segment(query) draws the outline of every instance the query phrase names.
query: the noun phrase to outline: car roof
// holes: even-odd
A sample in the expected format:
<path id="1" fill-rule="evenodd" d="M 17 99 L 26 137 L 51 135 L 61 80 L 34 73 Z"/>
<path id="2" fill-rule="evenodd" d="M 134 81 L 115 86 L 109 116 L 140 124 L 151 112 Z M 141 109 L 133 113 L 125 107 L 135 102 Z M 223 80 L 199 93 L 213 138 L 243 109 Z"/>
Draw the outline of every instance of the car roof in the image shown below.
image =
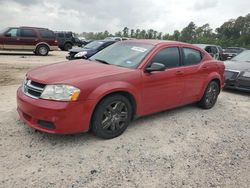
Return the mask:
<path id="1" fill-rule="evenodd" d="M 30 29 L 44 29 L 44 30 L 50 30 L 48 28 L 42 28 L 42 27 L 20 26 L 19 28 L 30 28 Z M 18 28 L 18 27 L 17 27 Z"/>

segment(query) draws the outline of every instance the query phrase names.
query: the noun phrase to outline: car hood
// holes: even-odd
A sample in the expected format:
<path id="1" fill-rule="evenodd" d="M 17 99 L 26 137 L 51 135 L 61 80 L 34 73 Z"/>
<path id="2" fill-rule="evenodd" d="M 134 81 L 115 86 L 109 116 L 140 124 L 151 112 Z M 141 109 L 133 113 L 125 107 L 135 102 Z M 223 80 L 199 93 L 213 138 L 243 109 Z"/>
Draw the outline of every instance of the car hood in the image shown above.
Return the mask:
<path id="1" fill-rule="evenodd" d="M 250 71 L 250 62 L 246 62 L 232 61 L 226 61 L 224 62 L 226 69 L 228 69 L 242 71 Z"/>
<path id="2" fill-rule="evenodd" d="M 32 80 L 36 82 L 47 84 L 71 84 L 76 86 L 82 82 L 85 81 L 97 78 L 101 78 L 106 76 L 110 76 L 119 74 L 124 73 L 135 71 L 135 70 L 117 66 L 104 64 L 93 61 L 83 60 L 73 60 L 75 61 L 70 61 L 43 66 L 32 70 L 27 73 L 27 78 Z"/>

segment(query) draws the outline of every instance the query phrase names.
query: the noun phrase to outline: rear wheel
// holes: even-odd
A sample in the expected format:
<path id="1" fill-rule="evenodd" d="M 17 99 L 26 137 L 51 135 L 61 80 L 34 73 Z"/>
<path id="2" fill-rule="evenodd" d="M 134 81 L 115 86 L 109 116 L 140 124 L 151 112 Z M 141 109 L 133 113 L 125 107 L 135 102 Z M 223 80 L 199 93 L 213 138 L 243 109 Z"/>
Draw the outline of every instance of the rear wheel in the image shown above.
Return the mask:
<path id="1" fill-rule="evenodd" d="M 92 130 L 95 135 L 102 138 L 109 139 L 116 137 L 122 134 L 126 129 L 131 119 L 132 115 L 132 107 L 128 99 L 125 97 L 121 95 L 113 95 L 107 97 L 103 99 L 97 107 L 93 115 L 92 122 Z"/>
<path id="2" fill-rule="evenodd" d="M 70 50 L 72 48 L 72 44 L 71 43 L 67 43 L 65 44 L 63 49 L 66 51 Z"/>
<path id="3" fill-rule="evenodd" d="M 47 56 L 49 51 L 49 50 L 48 46 L 44 45 L 39 45 L 36 49 L 35 54 L 42 56 Z"/>
<path id="4" fill-rule="evenodd" d="M 220 91 L 219 86 L 219 84 L 215 81 L 211 81 L 208 85 L 202 98 L 198 103 L 199 106 L 205 109 L 209 109 L 213 107 L 214 106 L 216 102 Z"/>

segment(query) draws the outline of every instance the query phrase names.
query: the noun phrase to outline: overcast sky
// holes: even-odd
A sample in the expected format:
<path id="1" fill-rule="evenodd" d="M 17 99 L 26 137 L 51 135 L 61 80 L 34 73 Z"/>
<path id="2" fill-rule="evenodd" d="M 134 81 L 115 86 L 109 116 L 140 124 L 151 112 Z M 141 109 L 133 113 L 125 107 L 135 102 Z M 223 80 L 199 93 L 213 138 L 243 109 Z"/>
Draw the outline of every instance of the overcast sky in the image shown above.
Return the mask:
<path id="1" fill-rule="evenodd" d="M 33 26 L 44 27 L 56 30 L 70 30 L 74 32 L 93 31 L 102 31 L 107 30 L 113 33 L 122 29 L 126 26 L 130 28 L 148 29 L 152 29 L 166 33 L 171 33 L 177 29 L 179 30 L 186 26 L 190 21 L 194 21 L 196 25 L 200 26 L 206 23 L 210 24 L 212 28 L 218 27 L 226 21 L 232 18 L 236 18 L 239 16 L 244 16 L 250 12 L 250 0 L 0 0 L 0 29 L 10 26 Z"/>

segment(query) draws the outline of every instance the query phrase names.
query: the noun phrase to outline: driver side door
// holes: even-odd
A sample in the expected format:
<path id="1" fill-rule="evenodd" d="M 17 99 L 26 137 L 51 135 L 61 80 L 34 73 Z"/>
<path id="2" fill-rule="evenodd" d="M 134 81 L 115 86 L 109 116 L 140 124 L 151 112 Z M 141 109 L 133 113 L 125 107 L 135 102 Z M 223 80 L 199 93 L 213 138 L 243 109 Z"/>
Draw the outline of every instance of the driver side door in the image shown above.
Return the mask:
<path id="1" fill-rule="evenodd" d="M 166 69 L 163 71 L 158 71 L 147 73 L 149 72 L 143 72 L 143 89 L 142 93 L 143 105 L 143 111 L 144 115 L 165 110 L 181 105 L 180 103 L 183 95 L 184 89 L 184 69 L 181 65 L 180 50 L 178 47 L 168 47 L 159 50 L 151 60 L 149 61 L 148 66 L 149 66 L 153 63 L 160 63 L 165 65 Z"/>
<path id="2" fill-rule="evenodd" d="M 20 33 L 20 29 L 18 28 L 10 28 L 9 30 L 5 32 L 3 40 L 3 48 L 7 50 L 9 49 L 12 50 L 21 50 L 22 48 L 22 44 L 20 42 L 20 37 L 19 39 Z"/>

